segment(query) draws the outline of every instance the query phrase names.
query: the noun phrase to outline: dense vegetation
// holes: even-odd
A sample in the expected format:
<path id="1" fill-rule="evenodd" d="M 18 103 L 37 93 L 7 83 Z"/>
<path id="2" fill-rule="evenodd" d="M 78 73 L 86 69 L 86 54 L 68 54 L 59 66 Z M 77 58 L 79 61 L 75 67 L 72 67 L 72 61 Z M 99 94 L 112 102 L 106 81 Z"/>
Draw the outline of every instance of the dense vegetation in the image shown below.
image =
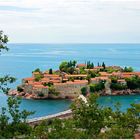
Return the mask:
<path id="1" fill-rule="evenodd" d="M 123 71 L 126 72 L 133 72 L 134 71 L 132 67 L 125 67 Z"/>
<path id="2" fill-rule="evenodd" d="M 77 61 L 76 63 L 75 59 L 74 61 L 68 61 L 70 62 L 64 61 L 60 64 L 59 69 L 63 72 L 69 73 L 72 74 L 74 73 Z"/>
<path id="3" fill-rule="evenodd" d="M 127 87 L 130 89 L 140 89 L 140 77 L 136 76 L 132 76 L 134 77 L 128 78 L 126 79 L 127 83 Z"/>
<path id="4" fill-rule="evenodd" d="M 10 123 L 8 121 L 8 117 L 5 112 L 5 108 L 2 109 L 2 112 L 0 116 L 0 138 L 35 138 L 37 139 L 46 138 L 52 139 L 50 138 L 56 139 L 69 138 L 73 139 L 77 138 L 82 139 L 93 138 L 91 139 L 98 138 L 105 138 L 103 139 L 110 138 L 134 138 L 135 133 L 139 127 L 140 121 L 140 104 L 132 104 L 130 108 L 128 108 L 126 112 L 121 112 L 119 109 L 119 104 L 114 105 L 116 109 L 114 111 L 110 108 L 103 108 L 98 105 L 97 101 L 98 97 L 96 95 L 92 94 L 87 98 L 87 103 L 83 102 L 82 100 L 78 99 L 72 104 L 71 108 L 73 112 L 73 118 L 65 119 L 62 120 L 58 119 L 48 120 L 44 121 L 40 124 L 33 126 L 27 125 L 26 120 L 28 115 L 32 114 L 32 112 L 22 111 L 21 113 L 19 110 L 19 105 L 20 101 L 13 98 L 9 98 L 8 101 L 8 106 L 9 106 L 8 110 L 10 114 L 12 117 L 12 119 Z"/>
<path id="5" fill-rule="evenodd" d="M 90 92 L 92 93 L 96 92 L 101 91 L 104 89 L 105 89 L 105 83 L 106 82 L 102 81 L 96 84 L 90 84 Z"/>

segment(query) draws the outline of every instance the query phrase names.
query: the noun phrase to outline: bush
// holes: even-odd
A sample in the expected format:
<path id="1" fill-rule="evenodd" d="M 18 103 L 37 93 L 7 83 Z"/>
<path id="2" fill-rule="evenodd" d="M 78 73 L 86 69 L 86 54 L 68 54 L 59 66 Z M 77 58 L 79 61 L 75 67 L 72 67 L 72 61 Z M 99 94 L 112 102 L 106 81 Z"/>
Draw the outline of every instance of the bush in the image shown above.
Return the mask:
<path id="1" fill-rule="evenodd" d="M 41 70 L 38 68 L 33 71 L 34 72 L 39 72 L 40 74 Z"/>
<path id="2" fill-rule="evenodd" d="M 127 85 L 126 85 L 119 83 L 111 83 L 111 84 L 110 88 L 114 90 L 123 90 L 127 89 Z"/>
<path id="3" fill-rule="evenodd" d="M 82 95 L 86 96 L 87 94 L 87 87 L 82 87 L 81 90 Z"/>
<path id="4" fill-rule="evenodd" d="M 17 89 L 18 92 L 23 92 L 24 91 L 22 87 L 18 86 Z"/>
<path id="5" fill-rule="evenodd" d="M 52 68 L 50 69 L 49 70 L 49 74 L 53 74 L 53 72 Z"/>
<path id="6" fill-rule="evenodd" d="M 131 67 L 125 67 L 123 71 L 126 72 L 133 72 L 133 68 Z"/>
<path id="7" fill-rule="evenodd" d="M 39 93 L 38 96 L 40 97 L 44 97 L 44 94 L 43 93 Z"/>
<path id="8" fill-rule="evenodd" d="M 40 75 L 35 75 L 35 81 L 40 81 L 43 77 L 43 75 L 39 74 Z"/>
<path id="9" fill-rule="evenodd" d="M 129 89 L 139 89 L 140 87 L 140 78 L 137 76 L 133 76 L 135 77 L 128 78 L 126 79 L 127 85 Z"/>
<path id="10" fill-rule="evenodd" d="M 105 87 L 103 80 L 102 82 L 100 82 L 97 84 L 91 84 L 90 87 L 90 92 L 97 92 L 103 90 Z"/>

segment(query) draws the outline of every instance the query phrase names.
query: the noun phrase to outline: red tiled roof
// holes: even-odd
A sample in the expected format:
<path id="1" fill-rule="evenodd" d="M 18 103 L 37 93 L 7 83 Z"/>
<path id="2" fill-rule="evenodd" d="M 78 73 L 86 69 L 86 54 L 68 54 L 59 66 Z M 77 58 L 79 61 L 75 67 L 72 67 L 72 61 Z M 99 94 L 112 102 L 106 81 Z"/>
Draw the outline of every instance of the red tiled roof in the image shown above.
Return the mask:
<path id="1" fill-rule="evenodd" d="M 34 79 L 33 77 L 27 77 L 29 78 L 24 78 L 24 80 L 31 81 L 35 80 Z"/>
<path id="2" fill-rule="evenodd" d="M 118 79 L 120 80 L 116 80 L 119 82 L 126 82 L 125 79 Z"/>
<path id="3" fill-rule="evenodd" d="M 49 74 L 44 74 L 44 77 L 59 77 L 59 75 Z"/>
<path id="4" fill-rule="evenodd" d="M 37 88 L 48 88 L 48 86 L 44 86 L 40 84 L 41 85 L 35 85 L 32 87 Z"/>
<path id="5" fill-rule="evenodd" d="M 86 64 L 77 64 L 77 67 L 86 67 Z"/>
<path id="6" fill-rule="evenodd" d="M 39 74 L 40 74 L 40 72 L 33 72 L 33 74 L 36 74 L 34 75 Z"/>
<path id="7" fill-rule="evenodd" d="M 65 75 L 65 77 L 86 77 L 87 75 L 80 74 L 78 75 Z"/>

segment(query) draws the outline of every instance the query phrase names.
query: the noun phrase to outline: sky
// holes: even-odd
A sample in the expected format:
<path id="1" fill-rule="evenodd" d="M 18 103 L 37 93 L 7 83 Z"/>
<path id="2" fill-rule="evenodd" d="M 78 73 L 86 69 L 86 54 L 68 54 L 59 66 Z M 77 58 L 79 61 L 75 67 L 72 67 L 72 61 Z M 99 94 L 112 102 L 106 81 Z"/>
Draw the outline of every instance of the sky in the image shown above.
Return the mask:
<path id="1" fill-rule="evenodd" d="M 4 30 L 4 33 L 8 35 L 11 43 L 140 43 L 140 0 L 0 0 L 0 30 Z"/>

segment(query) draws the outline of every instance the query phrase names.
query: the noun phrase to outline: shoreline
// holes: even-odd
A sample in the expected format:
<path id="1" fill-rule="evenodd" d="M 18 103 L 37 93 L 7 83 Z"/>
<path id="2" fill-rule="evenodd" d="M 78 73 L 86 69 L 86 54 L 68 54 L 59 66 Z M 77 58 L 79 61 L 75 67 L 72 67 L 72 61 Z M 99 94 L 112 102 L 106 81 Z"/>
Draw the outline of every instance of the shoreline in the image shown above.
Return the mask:
<path id="1" fill-rule="evenodd" d="M 27 121 L 28 124 L 33 126 L 38 124 L 42 122 L 43 121 L 49 120 L 57 118 L 62 119 L 66 119 L 72 117 L 72 113 L 71 109 L 70 109 L 60 112 L 54 114 L 41 117 L 40 117 L 29 119 Z"/>

